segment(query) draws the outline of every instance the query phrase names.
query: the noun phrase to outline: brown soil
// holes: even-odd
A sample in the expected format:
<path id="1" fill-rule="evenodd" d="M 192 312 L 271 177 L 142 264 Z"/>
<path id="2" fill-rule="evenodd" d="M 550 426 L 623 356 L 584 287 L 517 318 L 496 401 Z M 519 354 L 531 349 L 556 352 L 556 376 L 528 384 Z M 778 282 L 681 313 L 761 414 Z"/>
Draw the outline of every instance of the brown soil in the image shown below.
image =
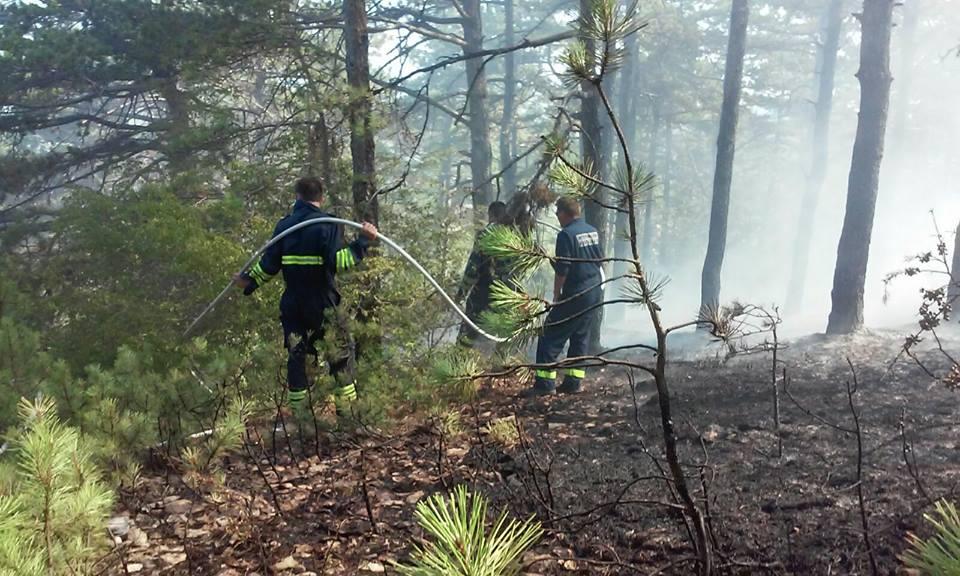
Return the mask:
<path id="1" fill-rule="evenodd" d="M 391 562 L 408 559 L 412 543 L 422 536 L 413 516 L 419 499 L 463 482 L 491 497 L 491 508 L 523 517 L 536 513 L 548 533 L 526 558 L 528 574 L 693 574 L 685 528 L 653 459 L 661 459 L 660 415 L 652 383 L 640 381 L 632 394 L 626 373 L 610 369 L 592 374 L 587 392 L 533 403 L 514 399 L 521 382 L 488 382 L 473 405 L 462 409 L 460 435 L 441 434 L 437 425 L 409 422 L 389 434 L 347 438 L 324 435 L 320 446 L 306 443 L 307 457 L 298 443 L 249 447 L 258 459 L 238 456 L 227 463 L 223 489 L 191 491 L 172 474 L 149 477 L 135 494 L 125 495 L 126 512 L 135 527 L 118 548 L 113 573 L 136 571 L 152 574 L 368 574 L 393 572 Z M 960 404 L 956 393 L 942 388 L 908 363 L 887 371 L 901 340 L 886 333 L 843 339 L 807 338 L 782 353 L 794 402 L 781 390 L 782 457 L 777 454 L 769 354 L 737 358 L 723 365 L 707 360 L 674 363 L 669 372 L 681 453 L 695 497 L 708 504 L 722 574 L 870 574 L 857 488 L 863 489 L 872 550 L 881 574 L 903 573 L 898 560 L 910 531 L 919 530 L 930 499 L 955 496 L 960 474 Z M 863 429 L 863 474 L 857 483 L 857 441 L 845 383 L 853 379 L 845 357 L 854 364 L 859 388 L 854 398 Z M 493 420 L 516 417 L 523 441 L 514 446 L 499 445 L 486 430 Z M 279 514 L 263 477 L 275 491 Z M 902 413 L 907 445 L 900 433 Z"/>

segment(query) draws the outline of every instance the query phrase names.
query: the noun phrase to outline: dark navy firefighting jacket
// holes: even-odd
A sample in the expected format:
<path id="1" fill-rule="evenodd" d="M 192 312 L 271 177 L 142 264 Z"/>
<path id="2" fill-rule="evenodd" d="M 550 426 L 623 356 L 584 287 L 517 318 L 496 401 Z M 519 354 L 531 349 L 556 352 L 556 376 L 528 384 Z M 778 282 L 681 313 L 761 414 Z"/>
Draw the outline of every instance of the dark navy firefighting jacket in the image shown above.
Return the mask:
<path id="1" fill-rule="evenodd" d="M 601 281 L 601 262 L 603 251 L 599 239 L 598 231 L 578 217 L 562 228 L 557 237 L 555 253 L 559 259 L 553 263 L 555 273 L 566 278 L 561 290 L 561 296 L 567 298 L 571 297 L 597 285 L 596 292 L 601 290 L 598 286 Z M 563 260 L 563 258 L 569 258 L 574 260 Z M 592 261 L 576 261 L 578 260 L 594 260 Z"/>
<path id="2" fill-rule="evenodd" d="M 282 318 L 318 326 L 322 322 L 324 310 L 338 305 L 341 299 L 335 281 L 335 274 L 352 268 L 365 256 L 370 242 L 362 235 L 349 245 L 345 245 L 338 225 L 324 223 L 305 227 L 289 235 L 266 250 L 259 261 L 246 275 L 251 281 L 244 293 L 248 295 L 267 282 L 278 273 L 282 271 L 285 287 L 280 306 Z M 280 220 L 274 229 L 273 237 L 304 220 L 331 216 L 318 208 L 298 199 L 291 214 Z"/>
<path id="3" fill-rule="evenodd" d="M 469 293 L 472 301 L 480 304 L 485 308 L 489 300 L 491 286 L 498 280 L 509 285 L 513 277 L 512 270 L 512 263 L 508 258 L 500 257 L 495 258 L 483 252 L 481 248 L 484 237 L 489 234 L 500 224 L 489 224 L 478 233 L 467 263 L 458 293 L 458 300 Z"/>

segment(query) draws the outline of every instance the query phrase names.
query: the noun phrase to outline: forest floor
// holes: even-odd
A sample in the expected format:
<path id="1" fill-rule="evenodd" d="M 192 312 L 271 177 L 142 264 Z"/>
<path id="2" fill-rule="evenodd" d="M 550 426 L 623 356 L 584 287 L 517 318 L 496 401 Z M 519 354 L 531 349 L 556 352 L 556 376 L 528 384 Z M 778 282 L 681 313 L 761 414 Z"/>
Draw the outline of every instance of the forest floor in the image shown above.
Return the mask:
<path id="1" fill-rule="evenodd" d="M 524 384 L 513 381 L 486 382 L 474 403 L 460 411 L 460 426 L 409 422 L 389 434 L 346 437 L 324 434 L 316 445 L 280 444 L 274 452 L 253 444 L 247 457 L 228 461 L 224 489 L 192 491 L 172 472 L 147 476 L 138 490 L 124 495 L 121 513 L 130 522 L 119 540 L 111 573 L 244 575 L 249 574 L 370 574 L 394 572 L 391 562 L 408 560 L 412 545 L 422 534 L 414 519 L 415 504 L 424 497 L 465 482 L 491 497 L 491 508 L 524 517 L 536 512 L 547 534 L 525 558 L 525 574 L 693 574 L 693 566 L 684 528 L 652 456 L 662 454 L 659 411 L 653 382 L 638 381 L 632 391 L 625 372 L 609 369 L 591 375 L 587 392 L 529 403 L 514 398 Z M 670 375 L 681 454 L 695 498 L 707 502 L 724 574 L 870 574 L 857 488 L 862 488 L 871 546 L 881 574 L 902 574 L 897 557 L 904 551 L 908 531 L 926 533 L 921 516 L 931 499 L 955 496 L 960 483 L 960 403 L 956 392 L 945 389 L 908 362 L 887 370 L 903 339 L 894 333 L 868 333 L 846 338 L 809 337 L 791 342 L 781 354 L 789 384 L 780 383 L 781 457 L 774 427 L 770 354 L 734 358 L 724 364 L 708 359 L 672 363 Z M 858 484 L 857 437 L 845 383 L 853 381 L 847 357 L 855 368 L 859 390 L 852 396 L 863 428 L 862 478 Z M 501 419 L 516 423 L 520 442 L 510 445 L 510 434 L 490 433 L 490 425 Z"/>

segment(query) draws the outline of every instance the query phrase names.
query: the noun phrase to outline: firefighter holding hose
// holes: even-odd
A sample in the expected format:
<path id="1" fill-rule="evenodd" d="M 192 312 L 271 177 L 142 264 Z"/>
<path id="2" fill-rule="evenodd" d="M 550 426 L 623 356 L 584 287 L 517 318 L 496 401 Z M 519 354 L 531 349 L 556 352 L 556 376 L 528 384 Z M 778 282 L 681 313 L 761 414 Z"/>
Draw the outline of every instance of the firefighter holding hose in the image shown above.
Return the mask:
<path id="1" fill-rule="evenodd" d="M 280 303 L 281 321 L 287 353 L 288 400 L 292 408 L 302 407 L 307 395 L 308 383 L 306 364 L 308 354 L 317 357 L 316 343 L 324 337 L 326 311 L 337 308 L 341 298 L 335 283 L 336 274 L 351 269 L 366 256 L 371 241 L 377 240 L 378 232 L 374 225 L 364 221 L 359 237 L 346 246 L 338 225 L 329 223 L 307 226 L 289 234 L 266 250 L 257 264 L 248 271 L 234 276 L 234 282 L 247 296 L 282 272 L 285 288 Z M 274 237 L 295 225 L 308 220 L 331 216 L 320 209 L 323 202 L 323 184 L 318 178 L 305 177 L 295 183 L 296 200 L 291 213 L 279 221 L 273 233 Z M 352 351 L 341 351 L 328 359 L 330 373 L 337 385 L 334 396 L 338 410 L 356 398 L 356 388 L 351 376 L 344 373 L 351 360 Z"/>
<path id="2" fill-rule="evenodd" d="M 507 226 L 511 223 L 505 202 L 495 201 L 488 208 L 488 225 L 479 232 L 468 260 L 456 298 L 457 303 L 466 300 L 465 313 L 474 322 L 478 324 L 483 313 L 491 308 L 491 289 L 497 280 L 509 284 L 512 280 L 510 264 L 505 258 L 497 258 L 484 254 L 481 248 L 482 238 L 497 226 Z M 461 346 L 474 347 L 481 335 L 465 321 L 461 325 L 457 341 Z"/>

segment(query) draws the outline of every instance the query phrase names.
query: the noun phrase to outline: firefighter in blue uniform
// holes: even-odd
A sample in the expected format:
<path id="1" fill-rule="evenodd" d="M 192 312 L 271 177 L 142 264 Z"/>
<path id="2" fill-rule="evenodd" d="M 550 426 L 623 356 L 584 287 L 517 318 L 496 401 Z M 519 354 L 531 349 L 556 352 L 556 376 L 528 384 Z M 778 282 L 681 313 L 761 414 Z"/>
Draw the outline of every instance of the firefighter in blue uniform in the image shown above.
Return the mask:
<path id="1" fill-rule="evenodd" d="M 577 200 L 571 197 L 562 197 L 557 202 L 557 217 L 562 227 L 557 237 L 555 253 L 557 258 L 553 265 L 555 273 L 553 305 L 546 320 L 543 333 L 538 342 L 536 360 L 537 365 L 555 364 L 565 345 L 569 342 L 567 357 L 572 358 L 586 355 L 590 332 L 598 317 L 603 298 L 601 269 L 603 254 L 597 229 L 580 219 L 580 206 Z M 564 380 L 560 386 L 556 387 L 557 371 L 553 369 L 537 369 L 534 387 L 525 391 L 524 396 L 539 396 L 551 394 L 556 390 L 562 393 L 579 393 L 586 373 L 583 367 L 570 367 L 565 370 Z"/>
<path id="2" fill-rule="evenodd" d="M 235 277 L 235 282 L 247 296 L 282 272 L 285 288 L 280 303 L 280 316 L 288 358 L 287 367 L 288 397 L 291 407 L 301 407 L 307 395 L 308 381 L 306 370 L 307 355 L 317 356 L 316 343 L 324 337 L 325 311 L 337 307 L 341 298 L 335 283 L 336 274 L 352 268 L 366 255 L 370 242 L 377 238 L 377 230 L 372 224 L 364 223 L 360 236 L 349 245 L 345 245 L 339 225 L 323 223 L 305 227 L 289 235 L 266 250 L 257 264 L 248 271 Z M 308 177 L 299 179 L 295 185 L 297 199 L 290 214 L 279 221 L 274 230 L 274 236 L 305 220 L 331 216 L 320 209 L 323 199 L 323 186 L 320 180 Z M 351 361 L 349 350 L 339 356 L 328 358 L 330 372 L 337 383 L 335 394 L 338 407 L 356 398 L 355 383 L 337 381 Z"/>
<path id="3" fill-rule="evenodd" d="M 465 312 L 470 319 L 478 324 L 483 312 L 490 309 L 491 288 L 495 281 L 511 282 L 510 263 L 502 258 L 494 258 L 483 253 L 480 247 L 483 238 L 494 226 L 510 224 L 505 202 L 495 201 L 488 208 L 488 225 L 478 233 L 473 249 L 469 257 L 457 295 L 457 301 L 461 302 L 466 297 Z M 464 346 L 472 347 L 480 335 L 465 322 L 462 322 L 458 337 L 458 343 Z"/>

